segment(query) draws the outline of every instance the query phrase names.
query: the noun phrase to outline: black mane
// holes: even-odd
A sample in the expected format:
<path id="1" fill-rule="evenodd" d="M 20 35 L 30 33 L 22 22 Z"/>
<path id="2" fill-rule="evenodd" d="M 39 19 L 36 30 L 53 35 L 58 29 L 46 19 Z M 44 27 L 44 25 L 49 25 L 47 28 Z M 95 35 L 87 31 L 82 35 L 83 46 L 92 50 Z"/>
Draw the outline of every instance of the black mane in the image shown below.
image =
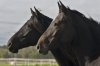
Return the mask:
<path id="1" fill-rule="evenodd" d="M 82 13 L 76 10 L 71 10 L 72 13 L 79 15 L 80 17 L 82 17 L 84 20 L 88 20 L 86 21 L 87 24 L 95 24 L 95 25 L 100 25 L 96 20 L 93 19 L 92 17 L 87 18 L 87 17 L 83 14 Z M 88 21 L 88 22 L 87 21 Z"/>

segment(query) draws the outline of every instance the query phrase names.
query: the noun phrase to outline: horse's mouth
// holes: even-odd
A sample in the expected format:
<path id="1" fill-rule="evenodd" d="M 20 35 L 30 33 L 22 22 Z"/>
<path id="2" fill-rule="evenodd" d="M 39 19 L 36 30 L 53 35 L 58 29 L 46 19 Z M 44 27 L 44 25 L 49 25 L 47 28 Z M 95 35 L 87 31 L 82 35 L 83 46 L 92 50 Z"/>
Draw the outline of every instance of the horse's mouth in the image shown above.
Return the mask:
<path id="1" fill-rule="evenodd" d="M 9 43 L 8 46 L 8 50 L 13 53 L 18 53 L 18 49 L 17 49 L 14 47 L 12 47 L 12 43 Z"/>
<path id="2" fill-rule="evenodd" d="M 45 55 L 49 53 L 47 52 L 45 52 L 39 51 L 39 53 Z"/>
<path id="3" fill-rule="evenodd" d="M 13 53 L 18 53 L 18 50 L 8 50 Z"/>
<path id="4" fill-rule="evenodd" d="M 49 50 L 47 49 L 41 49 L 43 50 L 39 50 L 39 53 L 44 55 L 48 54 Z"/>
<path id="5" fill-rule="evenodd" d="M 14 49 L 8 48 L 10 52 L 14 53 L 18 53 L 18 49 Z"/>

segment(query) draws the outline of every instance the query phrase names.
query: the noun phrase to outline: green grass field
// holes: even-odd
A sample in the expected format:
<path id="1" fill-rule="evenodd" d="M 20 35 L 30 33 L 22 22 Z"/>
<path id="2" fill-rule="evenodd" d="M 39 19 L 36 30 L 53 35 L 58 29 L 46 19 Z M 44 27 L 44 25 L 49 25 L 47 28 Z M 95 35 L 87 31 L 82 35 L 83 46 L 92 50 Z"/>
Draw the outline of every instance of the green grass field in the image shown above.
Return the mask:
<path id="1" fill-rule="evenodd" d="M 0 66 L 10 66 L 12 65 L 6 64 L 0 64 Z"/>
<path id="2" fill-rule="evenodd" d="M 45 64 L 39 65 L 41 64 L 33 64 L 35 65 L 32 64 L 28 64 L 30 65 L 26 64 L 28 65 L 22 64 L 18 65 L 20 64 L 17 65 L 17 64 L 14 66 L 49 66 L 51 65 L 49 64 Z M 5 64 L 0 64 L 0 66 L 13 66 L 15 65 Z M 59 66 L 57 64 L 53 64 L 51 66 Z"/>

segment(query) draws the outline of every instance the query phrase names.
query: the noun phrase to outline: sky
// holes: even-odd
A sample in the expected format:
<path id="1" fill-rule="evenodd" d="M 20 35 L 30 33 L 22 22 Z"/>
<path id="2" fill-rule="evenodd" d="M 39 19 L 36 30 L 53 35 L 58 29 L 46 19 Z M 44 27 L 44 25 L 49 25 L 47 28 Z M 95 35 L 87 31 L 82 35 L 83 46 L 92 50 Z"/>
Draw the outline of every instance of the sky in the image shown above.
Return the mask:
<path id="1" fill-rule="evenodd" d="M 31 16 L 30 8 L 33 8 L 34 11 L 34 6 L 38 9 L 42 11 L 40 12 L 54 19 L 57 16 L 58 12 L 58 8 L 57 1 L 59 0 L 0 0 L 0 45 L 6 45 L 7 43 L 7 42 L 12 35 L 20 29 L 18 28 L 22 28 L 21 27 Z M 100 21 L 100 0 L 60 0 L 66 5 L 64 6 L 68 6 L 72 9 L 74 9 L 79 11 L 87 16 L 88 18 L 90 15 L 93 19 L 98 21 L 99 23 Z"/>

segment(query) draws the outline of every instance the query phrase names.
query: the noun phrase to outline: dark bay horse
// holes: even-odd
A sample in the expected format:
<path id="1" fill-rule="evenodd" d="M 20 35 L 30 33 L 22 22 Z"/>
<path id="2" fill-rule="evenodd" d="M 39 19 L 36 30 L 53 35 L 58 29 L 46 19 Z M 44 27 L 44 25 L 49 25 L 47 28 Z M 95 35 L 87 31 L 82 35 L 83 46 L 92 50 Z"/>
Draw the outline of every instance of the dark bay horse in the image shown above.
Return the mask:
<path id="1" fill-rule="evenodd" d="M 86 17 L 81 13 L 75 10 L 71 10 L 68 6 L 67 8 L 63 5 L 61 1 L 58 2 L 59 9 L 59 13 L 57 17 L 52 22 L 45 32 L 42 35 L 39 39 L 37 45 L 38 43 L 39 52 L 43 54 L 47 54 L 49 50 L 51 51 L 60 66 L 100 66 L 100 24 L 99 24 L 94 20 L 92 18 L 88 18 Z"/>
<path id="2" fill-rule="evenodd" d="M 19 51 L 17 50 L 30 46 L 35 46 L 39 38 L 42 34 L 47 28 L 51 22 L 52 20 L 52 19 L 48 17 L 41 13 L 34 7 L 35 8 L 35 12 L 31 9 L 32 16 L 31 17 L 21 28 L 21 29 L 12 36 L 8 42 L 8 47 L 11 52 L 16 53 Z"/>

